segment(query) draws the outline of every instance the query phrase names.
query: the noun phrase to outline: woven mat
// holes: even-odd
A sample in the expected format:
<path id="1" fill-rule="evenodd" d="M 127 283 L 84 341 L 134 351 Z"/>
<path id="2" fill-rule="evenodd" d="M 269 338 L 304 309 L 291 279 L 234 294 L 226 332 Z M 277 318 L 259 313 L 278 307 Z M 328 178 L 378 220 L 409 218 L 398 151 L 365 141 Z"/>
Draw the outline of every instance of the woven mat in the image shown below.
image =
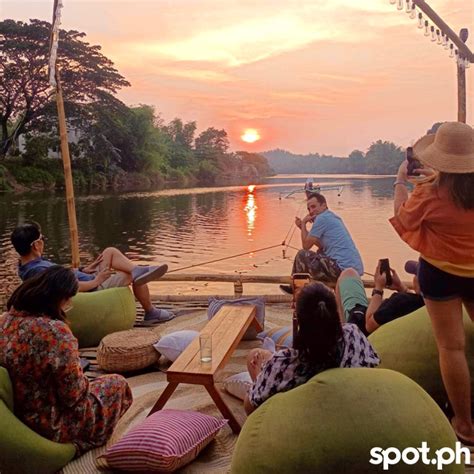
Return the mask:
<path id="1" fill-rule="evenodd" d="M 78 459 L 70 463 L 62 470 L 62 474 L 84 474 L 105 472 L 97 469 L 95 465 L 95 459 L 106 451 L 106 447 L 114 444 L 131 428 L 143 420 L 167 384 L 165 371 L 168 365 L 162 359 L 156 370 L 132 377 L 127 379 L 132 389 L 134 400 L 132 406 L 120 421 L 112 437 L 106 446 L 89 452 Z M 204 450 L 200 454 L 197 459 L 178 472 L 184 473 L 224 473 L 229 472 L 233 449 L 237 438 L 227 425 L 218 434 L 215 440 Z M 171 409 L 194 410 L 221 418 L 222 416 L 203 387 L 185 384 L 180 384 L 165 406 Z M 205 309 L 179 315 L 177 318 L 154 329 L 164 335 L 168 333 L 184 329 L 200 330 L 205 324 L 207 320 Z M 217 381 L 221 382 L 229 376 L 246 370 L 246 357 L 249 350 L 260 345 L 260 341 L 242 341 L 234 352 L 228 363 L 217 376 Z M 265 328 L 290 325 L 292 312 L 287 305 L 277 305 L 266 308 L 266 317 Z M 222 395 L 235 417 L 243 424 L 246 417 L 242 402 L 221 390 Z"/>

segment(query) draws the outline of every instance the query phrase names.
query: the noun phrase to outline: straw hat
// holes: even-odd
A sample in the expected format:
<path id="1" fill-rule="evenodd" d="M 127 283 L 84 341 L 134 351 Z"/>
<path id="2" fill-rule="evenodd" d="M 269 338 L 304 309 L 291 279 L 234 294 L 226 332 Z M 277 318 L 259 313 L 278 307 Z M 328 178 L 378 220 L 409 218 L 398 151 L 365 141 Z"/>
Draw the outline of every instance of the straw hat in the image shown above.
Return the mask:
<path id="1" fill-rule="evenodd" d="M 469 125 L 459 122 L 447 122 L 440 126 L 436 133 L 424 136 L 417 141 L 413 146 L 413 150 L 416 157 L 425 164 L 439 171 L 449 173 L 474 173 L 474 131 Z"/>

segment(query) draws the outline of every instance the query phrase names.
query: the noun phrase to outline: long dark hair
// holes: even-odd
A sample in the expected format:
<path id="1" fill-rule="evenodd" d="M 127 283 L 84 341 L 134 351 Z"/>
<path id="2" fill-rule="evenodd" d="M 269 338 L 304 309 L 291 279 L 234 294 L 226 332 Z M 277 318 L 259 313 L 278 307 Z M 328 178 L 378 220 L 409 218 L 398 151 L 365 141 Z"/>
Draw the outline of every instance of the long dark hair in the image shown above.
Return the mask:
<path id="1" fill-rule="evenodd" d="M 328 287 L 321 283 L 312 283 L 301 290 L 296 302 L 296 314 L 298 322 L 298 329 L 294 339 L 294 348 L 298 350 L 300 357 L 315 367 L 321 365 L 328 367 L 334 367 L 338 366 L 337 355 L 337 343 L 341 338 L 343 334 L 336 301 L 335 295 Z"/>
<path id="2" fill-rule="evenodd" d="M 24 311 L 32 315 L 45 315 L 51 317 L 52 319 L 65 320 L 65 315 L 60 306 L 63 301 L 74 296 L 78 290 L 78 282 L 72 270 L 56 265 L 49 268 L 37 275 L 28 279 L 15 290 L 7 302 L 7 310 L 13 309 L 17 311 Z"/>
<path id="3" fill-rule="evenodd" d="M 466 210 L 474 210 L 474 173 L 469 173 L 457 174 L 440 172 L 438 180 L 439 186 L 447 189 L 451 199 L 457 207 Z"/>

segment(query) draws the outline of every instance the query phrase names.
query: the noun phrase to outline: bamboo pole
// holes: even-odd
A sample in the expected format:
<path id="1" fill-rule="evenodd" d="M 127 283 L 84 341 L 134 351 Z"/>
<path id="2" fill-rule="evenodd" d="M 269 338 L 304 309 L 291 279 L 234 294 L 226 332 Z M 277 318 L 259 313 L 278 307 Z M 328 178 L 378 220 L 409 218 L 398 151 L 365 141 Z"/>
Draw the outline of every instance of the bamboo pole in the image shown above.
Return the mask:
<path id="1" fill-rule="evenodd" d="M 266 275 L 225 274 L 204 274 L 168 273 L 160 278 L 160 282 L 184 282 L 188 281 L 203 282 L 222 282 L 237 283 L 241 284 L 245 283 L 272 284 L 291 284 L 292 280 L 291 276 L 287 275 L 274 275 L 270 276 Z M 362 281 L 365 288 L 374 288 L 374 283 L 373 278 L 369 279 L 363 278 Z M 407 281 L 402 282 L 405 286 L 411 289 L 413 288 L 412 282 Z M 334 284 L 328 283 L 328 286 L 334 287 Z"/>
<path id="2" fill-rule="evenodd" d="M 458 121 L 461 122 L 466 123 L 466 73 L 464 64 L 458 60 L 457 67 L 458 96 Z M 468 30 L 465 28 L 460 31 L 460 39 L 464 44 L 467 40 L 468 36 Z"/>
<path id="3" fill-rule="evenodd" d="M 466 57 L 471 63 L 474 62 L 474 56 L 468 47 L 459 37 L 442 19 L 424 0 L 413 0 L 413 2 L 422 12 L 426 14 L 437 27 L 446 34 L 446 35 L 457 47 L 462 56 Z"/>
<path id="4" fill-rule="evenodd" d="M 77 268 L 80 266 L 79 245 L 74 193 L 70 156 L 69 151 L 66 120 L 64 106 L 61 83 L 58 70 L 56 73 L 56 100 L 57 106 L 62 158 L 63 163 L 66 193 L 66 197 L 68 216 L 71 243 L 72 263 L 72 268 Z"/>
<path id="5" fill-rule="evenodd" d="M 457 63 L 457 79 L 458 101 L 458 122 L 466 123 L 466 75 L 464 65 Z"/>

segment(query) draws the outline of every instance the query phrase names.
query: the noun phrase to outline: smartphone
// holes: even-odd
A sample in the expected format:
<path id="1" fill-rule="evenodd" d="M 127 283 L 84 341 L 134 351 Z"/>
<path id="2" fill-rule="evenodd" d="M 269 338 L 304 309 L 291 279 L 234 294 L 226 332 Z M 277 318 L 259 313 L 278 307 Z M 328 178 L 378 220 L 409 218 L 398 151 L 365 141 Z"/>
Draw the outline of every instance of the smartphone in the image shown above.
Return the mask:
<path id="1" fill-rule="evenodd" d="M 411 147 L 407 147 L 406 152 L 406 158 L 408 162 L 407 169 L 407 175 L 410 176 L 417 176 L 420 174 L 415 171 L 422 168 L 423 168 L 423 166 L 421 162 L 414 157 L 413 148 Z"/>
<path id="2" fill-rule="evenodd" d="M 392 275 L 390 269 L 390 265 L 389 260 L 390 259 L 386 258 L 385 259 L 381 259 L 379 260 L 380 266 L 380 274 L 381 274 L 385 273 L 386 277 L 386 285 L 387 287 L 391 286 L 393 282 L 392 279 Z"/>

